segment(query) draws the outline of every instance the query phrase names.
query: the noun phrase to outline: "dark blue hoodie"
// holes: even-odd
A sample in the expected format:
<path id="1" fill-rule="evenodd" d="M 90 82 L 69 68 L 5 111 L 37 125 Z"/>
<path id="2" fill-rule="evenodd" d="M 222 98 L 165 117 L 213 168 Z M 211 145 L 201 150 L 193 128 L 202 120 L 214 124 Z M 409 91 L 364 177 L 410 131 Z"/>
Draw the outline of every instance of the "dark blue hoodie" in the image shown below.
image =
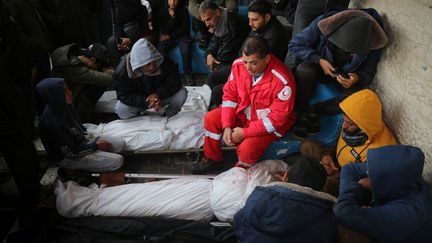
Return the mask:
<path id="1" fill-rule="evenodd" d="M 367 156 L 369 162 L 364 164 L 358 163 L 343 166 L 341 173 L 340 195 L 334 211 L 340 223 L 353 230 L 369 236 L 376 242 L 390 242 L 423 243 L 432 242 L 432 196 L 430 190 L 425 183 L 422 176 L 424 161 L 424 155 L 422 151 L 415 147 L 403 145 L 392 145 L 369 150 Z M 369 176 L 372 187 L 372 194 L 373 198 L 371 207 L 362 207 L 364 189 L 356 181 Z"/>
<path id="2" fill-rule="evenodd" d="M 65 90 L 64 80 L 61 78 L 48 78 L 41 81 L 37 86 L 37 93 L 45 100 L 47 104 L 44 111 L 41 116 L 39 126 L 41 140 L 51 160 L 58 162 L 64 158 L 77 159 L 93 152 L 98 149 L 94 141 L 89 141 L 86 137 L 86 129 L 82 125 L 72 106 L 66 103 L 64 88 Z"/>
<path id="3" fill-rule="evenodd" d="M 279 182 L 274 182 L 265 187 L 256 187 L 247 200 L 245 206 L 234 216 L 235 228 L 235 233 L 241 243 L 253 242 L 274 243 L 283 243 L 287 242 L 294 243 L 336 243 L 337 229 L 336 219 L 332 211 L 333 206 L 336 199 L 331 195 L 321 192 L 315 191 L 310 188 L 300 186 L 296 184 Z"/>

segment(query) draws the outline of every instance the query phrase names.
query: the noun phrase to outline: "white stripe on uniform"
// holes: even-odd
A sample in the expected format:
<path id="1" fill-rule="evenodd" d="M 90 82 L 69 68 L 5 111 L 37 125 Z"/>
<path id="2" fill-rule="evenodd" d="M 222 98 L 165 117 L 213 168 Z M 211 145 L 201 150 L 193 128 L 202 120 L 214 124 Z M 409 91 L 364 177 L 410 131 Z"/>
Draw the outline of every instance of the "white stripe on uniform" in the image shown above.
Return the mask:
<path id="1" fill-rule="evenodd" d="M 274 69 L 273 69 L 270 71 L 284 83 L 285 86 L 286 84 L 287 86 L 288 82 L 283 76 L 284 75 L 282 75 Z"/>
<path id="2" fill-rule="evenodd" d="M 273 125 L 268 117 L 263 117 L 262 119 L 265 127 L 268 133 L 272 133 L 276 130 L 275 129 Z"/>
<path id="3" fill-rule="evenodd" d="M 223 101 L 222 103 L 222 107 L 227 107 L 236 108 L 238 104 L 235 102 L 227 100 L 228 101 Z"/>
<path id="4" fill-rule="evenodd" d="M 220 140 L 221 138 L 221 134 L 217 134 L 209 131 L 207 130 L 205 130 L 205 136 L 206 136 L 212 139 L 216 140 Z"/>

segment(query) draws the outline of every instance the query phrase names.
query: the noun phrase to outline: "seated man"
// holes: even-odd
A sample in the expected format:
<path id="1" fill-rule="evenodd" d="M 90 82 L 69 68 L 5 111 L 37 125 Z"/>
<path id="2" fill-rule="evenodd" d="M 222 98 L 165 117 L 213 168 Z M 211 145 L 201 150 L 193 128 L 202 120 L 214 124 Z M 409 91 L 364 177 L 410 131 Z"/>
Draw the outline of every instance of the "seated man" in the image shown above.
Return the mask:
<path id="1" fill-rule="evenodd" d="M 350 2 L 350 0 L 291 0 L 291 4 L 294 1 L 296 2 L 295 10 L 293 18 L 292 36 L 295 36 L 308 26 L 309 26 L 314 19 L 323 14 L 330 8 L 340 8 L 347 9 Z M 294 71 L 298 64 L 298 60 L 288 51 L 285 61 L 285 65 L 293 71 Z M 283 4 L 284 0 L 274 0 L 274 2 L 278 2 L 278 5 Z M 279 14 L 274 13 L 275 17 Z M 274 8 L 277 9 L 277 7 Z"/>
<path id="2" fill-rule="evenodd" d="M 121 119 L 131 118 L 140 114 L 148 109 L 153 108 L 162 115 L 170 117 L 178 113 L 186 100 L 187 96 L 187 90 L 182 85 L 176 64 L 168 58 L 163 57 L 150 42 L 143 38 L 135 43 L 130 53 L 120 62 L 115 71 L 113 76 L 114 82 L 114 89 L 116 90 L 118 101 L 114 110 Z M 167 106 L 165 110 L 160 108 Z"/>
<path id="3" fill-rule="evenodd" d="M 301 146 L 300 151 L 303 156 L 309 157 L 321 161 L 330 176 L 325 187 L 325 191 L 337 196 L 338 192 L 338 187 L 339 168 L 350 163 L 361 163 L 367 160 L 366 154 L 369 149 L 375 148 L 387 145 L 397 144 L 396 139 L 384 123 L 382 116 L 382 108 L 381 103 L 377 95 L 369 89 L 365 89 L 353 94 L 347 98 L 339 105 L 343 112 L 343 120 L 342 127 L 335 151 L 331 149 L 323 149 L 318 143 L 311 141 L 304 142 Z"/>
<path id="4" fill-rule="evenodd" d="M 121 59 L 121 56 L 129 52 L 135 42 L 141 38 L 146 38 L 151 39 L 152 32 L 149 23 L 149 3 L 145 0 L 115 0 L 114 2 L 116 10 L 114 14 L 114 35 L 107 39 L 107 45 L 110 55 L 110 61 L 113 66 L 117 66 Z"/>
<path id="5" fill-rule="evenodd" d="M 206 114 L 204 122 L 205 133 L 204 148 L 204 156 L 202 160 L 192 164 L 191 172 L 196 175 L 219 169 L 223 166 L 223 159 L 221 145 L 221 137 L 227 146 L 237 146 L 238 161 L 235 166 L 248 168 L 255 164 L 260 158 L 270 144 L 287 132 L 295 122 L 295 114 L 293 110 L 295 93 L 295 84 L 291 73 L 280 60 L 270 53 L 269 46 L 263 37 L 255 36 L 248 38 L 243 45 L 242 51 L 243 55 L 242 59 L 238 59 L 234 62 L 229 79 L 224 87 L 224 92 L 222 106 L 213 110 Z"/>
<path id="6" fill-rule="evenodd" d="M 81 123 L 74 110 L 72 103 L 72 94 L 63 79 L 57 78 L 48 78 L 40 82 L 37 86 L 38 94 L 48 103 L 44 111 L 40 118 L 40 122 L 39 126 L 41 139 L 50 159 L 55 162 L 59 162 L 59 166 L 68 169 L 79 169 L 91 171 L 112 171 L 120 168 L 123 164 L 123 157 L 117 153 L 121 152 L 125 146 L 125 142 L 121 139 L 106 136 L 102 137 L 94 138 L 88 135 L 85 128 Z"/>
<path id="7" fill-rule="evenodd" d="M 322 165 L 317 161 L 303 157 L 302 159 L 294 163 L 288 172 L 284 173 L 279 182 L 275 182 L 265 185 L 256 187 L 252 193 L 248 198 L 244 207 L 235 215 L 234 220 L 235 232 L 240 242 L 297 242 L 301 243 L 306 242 L 327 242 L 332 243 L 336 242 L 337 230 L 336 218 L 332 211 L 336 198 L 320 191 L 326 180 L 326 172 Z"/>
<path id="8" fill-rule="evenodd" d="M 422 176 L 425 156 L 420 149 L 412 146 L 402 145 L 393 145 L 368 150 L 368 162 L 361 164 L 351 164 L 344 167 L 341 173 L 341 179 L 340 194 L 334 211 L 337 218 L 340 223 L 350 229 L 366 235 L 372 238 L 373 242 L 396 242 L 411 243 L 430 242 L 432 238 L 432 195 Z M 371 193 L 373 200 L 369 201 L 364 198 L 365 193 Z"/>
<path id="9" fill-rule="evenodd" d="M 159 16 L 160 33 L 158 47 L 159 52 L 164 55 L 168 55 L 169 51 L 177 45 L 179 46 L 183 64 L 183 70 L 187 85 L 194 85 L 191 75 L 192 70 L 191 65 L 191 48 L 192 40 L 190 36 L 189 14 L 187 8 L 179 3 L 179 0 L 167 0 L 167 6 L 162 7 Z"/>
<path id="10" fill-rule="evenodd" d="M 248 7 L 248 11 L 249 25 L 251 28 L 250 36 L 258 35 L 263 37 L 267 42 L 269 46 L 271 53 L 276 56 L 279 60 L 283 61 L 287 51 L 289 41 L 288 37 L 288 33 L 278 20 L 271 14 L 272 8 L 270 3 L 266 2 L 266 0 L 256 0 L 251 3 Z M 222 103 L 223 89 L 224 84 L 219 84 L 212 89 L 212 100 L 213 104 L 218 106 Z"/>
<path id="11" fill-rule="evenodd" d="M 239 56 L 239 51 L 244 40 L 250 31 L 246 23 L 239 14 L 227 11 L 226 9 L 220 7 L 214 2 L 210 0 L 206 0 L 200 4 L 199 11 L 201 19 L 206 25 L 209 30 L 213 35 L 204 57 L 210 73 L 207 79 L 208 85 L 212 88 L 216 85 L 226 83 L 228 77 L 234 60 Z"/>
<path id="12" fill-rule="evenodd" d="M 306 28 L 294 37 L 289 44 L 288 51 L 301 61 L 294 74 L 296 78 L 298 89 L 296 104 L 296 109 L 300 112 L 299 121 L 307 120 L 311 111 L 320 114 L 336 114 L 341 112 L 337 105 L 344 98 L 368 85 L 373 79 L 376 73 L 377 65 L 381 55 L 382 48 L 387 44 L 388 40 L 384 31 L 381 26 L 382 22 L 378 13 L 372 9 L 360 10 L 331 11 L 318 17 Z M 310 108 L 308 102 L 314 93 L 315 88 L 318 81 L 335 84 L 342 95 L 332 99 Z"/>
<path id="13" fill-rule="evenodd" d="M 91 120 L 95 110 L 94 106 L 105 91 L 112 83 L 112 68 L 106 68 L 109 64 L 107 49 L 102 44 L 94 43 L 84 50 L 75 44 L 67 45 L 54 50 L 51 56 L 52 60 L 52 72 L 51 76 L 64 78 L 67 85 L 71 90 L 73 94 L 73 104 L 80 118 L 86 122 Z"/>
<path id="14" fill-rule="evenodd" d="M 252 31 L 250 32 L 249 36 L 255 35 L 259 35 L 263 37 L 267 42 L 270 48 L 270 52 L 274 55 L 280 60 L 283 61 L 286 55 L 288 47 L 289 39 L 289 34 L 279 21 L 272 15 L 272 5 L 265 0 L 256 0 L 251 3 L 248 7 L 248 11 L 249 25 Z"/>
<path id="15" fill-rule="evenodd" d="M 199 43 L 199 47 L 204 50 L 208 48 L 208 45 L 212 35 L 208 30 L 205 24 L 201 20 L 199 10 L 200 4 L 205 0 L 187 0 L 188 8 L 189 12 L 192 17 L 191 19 L 192 23 L 192 28 L 193 32 L 197 33 L 199 38 L 197 38 Z M 237 0 L 213 0 L 219 6 L 225 8 L 230 12 L 237 12 Z"/>

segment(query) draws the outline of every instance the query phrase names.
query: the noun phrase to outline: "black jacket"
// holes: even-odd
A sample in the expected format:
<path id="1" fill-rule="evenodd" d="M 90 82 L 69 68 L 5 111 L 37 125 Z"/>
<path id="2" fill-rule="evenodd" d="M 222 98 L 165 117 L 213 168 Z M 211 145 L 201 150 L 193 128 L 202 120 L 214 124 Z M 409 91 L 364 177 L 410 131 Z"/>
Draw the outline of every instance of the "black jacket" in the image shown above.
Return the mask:
<path id="1" fill-rule="evenodd" d="M 271 53 L 275 55 L 281 61 L 285 60 L 285 58 L 288 48 L 289 38 L 289 34 L 279 21 L 274 17 L 272 17 L 265 27 L 261 28 L 257 32 L 251 31 L 250 36 L 257 35 L 261 36 L 268 42 L 270 49 Z"/>
<path id="2" fill-rule="evenodd" d="M 127 105 L 148 108 L 146 100 L 149 95 L 153 93 L 157 94 L 161 100 L 172 96 L 179 91 L 182 86 L 178 70 L 177 64 L 175 63 L 166 56 L 160 66 L 161 70 L 161 74 L 156 76 L 148 76 L 144 75 L 138 78 L 133 79 L 129 78 L 126 65 L 126 58 L 123 58 L 117 67 L 113 76 L 114 89 L 116 90 L 118 100 Z"/>
<path id="3" fill-rule="evenodd" d="M 249 32 L 249 28 L 246 22 L 240 15 L 236 13 L 228 12 L 227 20 L 224 24 L 226 29 L 224 33 L 221 37 L 213 36 L 206 52 L 205 57 L 209 54 L 211 54 L 219 61 L 223 63 L 230 63 L 234 61 L 238 56 L 239 51 L 241 47 Z"/>
<path id="4" fill-rule="evenodd" d="M 281 16 L 286 18 L 290 24 L 294 24 L 295 13 L 297 6 L 298 0 L 268 0 L 272 5 L 273 7 L 272 12 L 274 16 Z"/>
<path id="5" fill-rule="evenodd" d="M 115 21 L 114 31 L 114 35 L 120 37 L 126 37 L 130 38 L 133 43 L 141 37 L 145 36 L 149 32 L 148 21 L 148 12 L 146 6 L 142 5 L 140 0 L 117 0 L 116 3 L 117 11 Z M 130 31 L 126 30 L 130 28 Z"/>
<path id="6" fill-rule="evenodd" d="M 172 18 L 169 13 L 168 7 L 164 7 L 161 11 L 159 17 L 160 33 L 169 35 L 171 40 L 174 40 L 185 36 L 189 36 L 189 14 L 187 8 L 183 6 L 178 6 L 175 10 L 175 18 Z"/>
<path id="7" fill-rule="evenodd" d="M 39 130 L 41 139 L 50 159 L 55 162 L 59 162 L 66 157 L 70 159 L 76 159 L 92 153 L 97 150 L 96 142 L 86 138 L 86 129 L 82 124 L 75 112 L 73 106 L 67 104 L 65 99 L 64 84 L 64 80 L 61 78 L 48 78 L 41 81 L 37 86 L 37 93 L 43 98 L 47 104 L 40 118 Z"/>

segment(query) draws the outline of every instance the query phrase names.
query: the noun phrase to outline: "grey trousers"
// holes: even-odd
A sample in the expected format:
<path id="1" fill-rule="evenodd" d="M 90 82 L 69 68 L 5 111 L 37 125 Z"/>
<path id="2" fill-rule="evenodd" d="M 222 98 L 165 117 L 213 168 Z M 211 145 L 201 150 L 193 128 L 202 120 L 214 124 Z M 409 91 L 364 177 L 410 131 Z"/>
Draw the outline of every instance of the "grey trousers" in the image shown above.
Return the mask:
<path id="1" fill-rule="evenodd" d="M 66 158 L 62 160 L 59 164 L 59 166 L 68 169 L 77 169 L 89 171 L 94 171 L 101 172 L 112 171 L 116 170 L 121 167 L 122 167 L 124 160 L 123 156 L 117 153 L 122 152 L 125 147 L 125 142 L 123 139 L 106 136 L 102 136 L 95 139 L 104 140 L 112 144 L 112 148 L 110 152 L 107 152 L 98 150 L 92 153 L 77 159 L 72 159 Z"/>
<path id="2" fill-rule="evenodd" d="M 165 110 L 164 115 L 170 117 L 176 115 L 181 109 L 187 98 L 187 91 L 185 87 L 182 87 L 176 94 L 161 101 L 161 106 L 163 107 L 167 106 Z M 122 119 L 126 119 L 134 117 L 147 110 L 147 108 L 126 105 L 120 101 L 117 101 L 115 108 L 116 114 Z"/>

